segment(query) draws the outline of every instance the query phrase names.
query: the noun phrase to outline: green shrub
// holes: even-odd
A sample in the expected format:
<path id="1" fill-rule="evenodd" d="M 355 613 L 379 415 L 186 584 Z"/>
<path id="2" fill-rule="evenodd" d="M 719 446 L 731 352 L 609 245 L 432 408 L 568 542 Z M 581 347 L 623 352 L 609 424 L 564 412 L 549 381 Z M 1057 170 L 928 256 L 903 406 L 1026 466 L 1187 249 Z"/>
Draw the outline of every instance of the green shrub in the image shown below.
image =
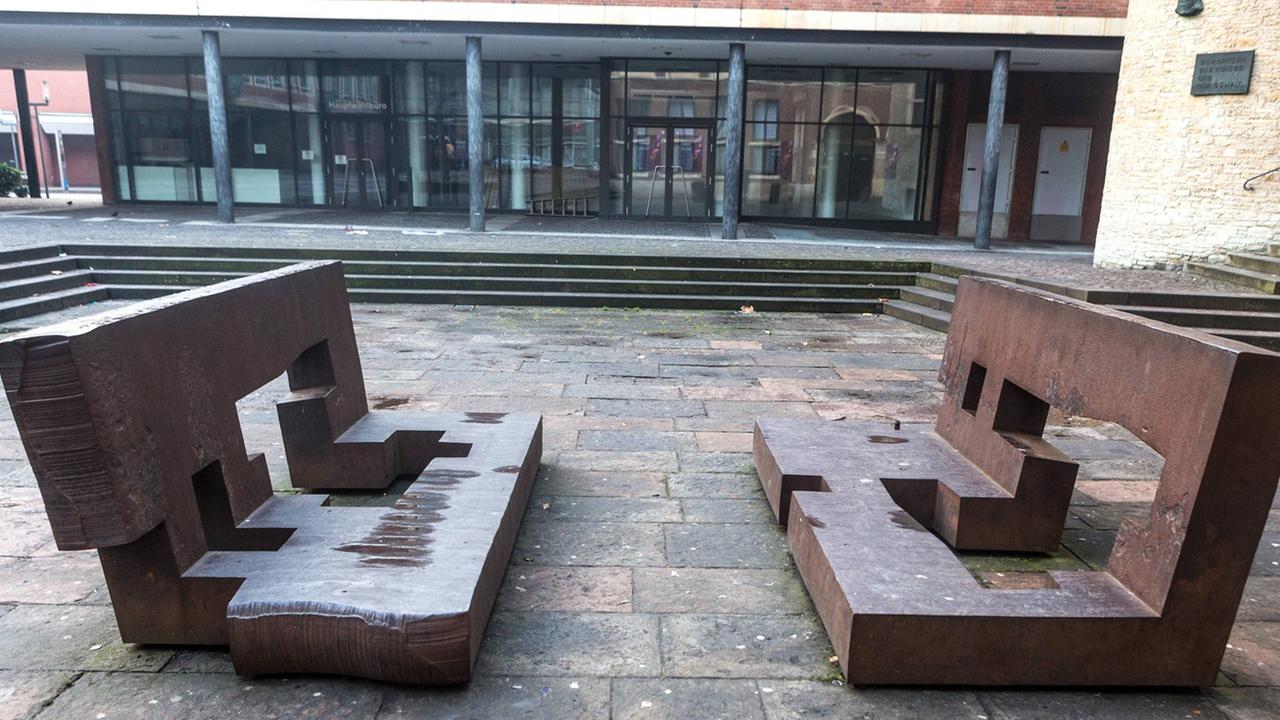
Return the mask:
<path id="1" fill-rule="evenodd" d="M 17 168 L 4 162 L 0 167 L 0 197 L 7 197 L 12 193 L 19 197 L 24 197 L 28 196 L 27 180 L 24 174 Z"/>

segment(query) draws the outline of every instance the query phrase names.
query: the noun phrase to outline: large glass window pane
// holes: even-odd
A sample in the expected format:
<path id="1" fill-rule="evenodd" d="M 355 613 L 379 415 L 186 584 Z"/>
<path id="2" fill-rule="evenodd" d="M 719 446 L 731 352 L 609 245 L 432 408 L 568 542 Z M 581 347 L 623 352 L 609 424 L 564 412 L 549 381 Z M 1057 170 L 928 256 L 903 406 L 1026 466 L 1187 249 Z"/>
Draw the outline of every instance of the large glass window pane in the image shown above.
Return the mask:
<path id="1" fill-rule="evenodd" d="M 600 83 L 599 78 L 599 66 L 590 64 L 560 63 L 538 63 L 533 66 L 534 78 L 533 109 L 534 116 L 549 117 L 557 114 L 553 104 L 553 85 L 558 82 L 561 88 L 561 106 L 559 114 L 564 117 L 597 117 L 599 112 Z M 619 93 L 622 84 L 619 79 Z"/>
<path id="2" fill-rule="evenodd" d="M 599 177 L 599 121 L 574 119 L 562 122 L 562 158 L 561 162 L 563 197 L 570 199 L 581 199 L 589 211 L 598 211 Z"/>
<path id="3" fill-rule="evenodd" d="M 236 108 L 287 111 L 289 107 L 289 97 L 286 62 L 282 60 L 260 60 L 226 59 L 224 63 L 226 101 L 229 108 Z"/>
<path id="4" fill-rule="evenodd" d="M 817 137 L 819 126 L 787 123 L 767 124 L 771 127 L 757 127 L 757 123 L 748 123 L 744 167 L 743 214 L 768 217 L 808 217 L 812 216 L 816 168 Z"/>
<path id="5" fill-rule="evenodd" d="M 816 202 L 816 218 L 847 218 L 850 179 L 852 174 L 852 157 L 853 126 L 846 117 L 845 121 L 823 126 L 822 131 L 817 175 Z"/>
<path id="6" fill-rule="evenodd" d="M 915 70 L 864 69 L 859 71 L 859 81 L 857 103 L 859 112 L 869 124 L 923 124 L 927 89 L 927 71 Z"/>
<path id="7" fill-rule="evenodd" d="M 181 58 L 119 58 L 118 62 L 120 70 L 120 86 L 125 95 L 126 107 L 130 112 L 140 110 L 163 110 L 186 111 L 188 107 L 187 72 L 185 60 Z"/>
<path id="8" fill-rule="evenodd" d="M 823 122 L 833 122 L 840 116 L 854 112 L 856 101 L 857 77 L 857 70 L 849 68 L 828 68 L 825 74 L 823 90 L 823 106 L 821 118 Z"/>
<path id="9" fill-rule="evenodd" d="M 316 115 L 295 115 L 295 136 L 297 147 L 296 166 L 297 180 L 297 198 L 299 203 L 305 205 L 324 205 L 326 197 L 321 118 Z"/>
<path id="10" fill-rule="evenodd" d="M 875 220 L 914 220 L 917 201 L 922 133 L 922 128 L 858 124 L 854 128 L 852 172 L 850 182 L 850 205 L 849 214 L 851 218 Z"/>
<path id="11" fill-rule="evenodd" d="M 331 113 L 356 114 L 375 114 L 388 111 L 388 102 L 386 86 L 385 63 L 378 61 L 352 61 L 344 60 L 327 63 L 323 66 L 322 84 L 325 109 Z"/>
<path id="12" fill-rule="evenodd" d="M 503 208 L 523 211 L 527 209 L 530 196 L 530 157 L 531 127 L 528 119 L 505 119 L 501 121 L 501 136 L 497 161 L 497 166 L 501 173 Z M 490 129 L 486 126 L 487 135 Z"/>
<path id="13" fill-rule="evenodd" d="M 465 62 L 457 61 L 427 61 L 427 90 L 428 112 L 437 115 L 466 115 L 466 69 Z M 497 70 L 496 63 L 482 63 L 482 102 L 484 114 L 496 114 L 497 108 Z"/>
<path id="14" fill-rule="evenodd" d="M 530 111 L 530 66 L 526 63 L 502 63 L 499 69 L 499 85 L 500 111 L 503 116 L 512 116 L 527 117 Z"/>
<path id="15" fill-rule="evenodd" d="M 129 145 L 132 152 L 130 160 L 135 180 L 135 200 L 194 202 L 197 198 L 194 173 L 191 163 L 191 131 L 187 113 L 131 112 L 126 115 L 126 125 Z"/>
<path id="16" fill-rule="evenodd" d="M 428 186 L 428 206 L 438 208 L 466 208 L 469 203 L 469 189 L 467 135 L 467 118 L 455 118 L 443 119 L 431 118 L 429 122 L 430 144 L 430 180 Z"/>
<path id="17" fill-rule="evenodd" d="M 422 114 L 427 112 L 425 92 L 426 87 L 424 63 L 420 61 L 393 62 L 393 74 L 394 110 L 398 113 L 405 113 Z"/>
<path id="18" fill-rule="evenodd" d="M 132 200 L 128 169 L 129 162 L 127 156 L 124 139 L 125 125 L 121 114 L 113 111 L 110 115 L 109 128 L 110 134 L 111 160 L 115 167 L 116 183 L 116 189 L 120 200 Z"/>
<path id="19" fill-rule="evenodd" d="M 619 215 L 625 213 L 625 194 L 627 183 L 627 168 L 626 161 L 627 133 L 625 121 L 621 120 L 613 120 L 609 140 L 609 181 L 607 185 L 607 196 L 604 200 L 601 211 L 610 214 Z"/>
<path id="20" fill-rule="evenodd" d="M 614 117 L 624 117 L 627 113 L 626 70 L 626 61 L 619 60 L 613 62 L 610 71 L 610 105 L 609 114 Z"/>
<path id="21" fill-rule="evenodd" d="M 712 117 L 716 108 L 717 82 L 717 64 L 712 61 L 667 61 L 629 60 L 627 114 L 631 116 L 686 117 Z"/>
<path id="22" fill-rule="evenodd" d="M 268 204 L 293 204 L 295 200 L 294 164 L 292 157 L 292 132 L 288 113 L 257 112 L 228 112 L 228 139 L 231 156 L 233 196 L 237 202 Z M 213 168 L 205 165 L 201 170 L 201 187 L 214 187 L 215 180 Z M 205 192 L 209 200 L 214 197 Z"/>
<path id="23" fill-rule="evenodd" d="M 289 61 L 291 92 L 293 110 L 305 112 L 319 112 L 320 90 L 316 61 L 311 60 L 299 61 Z"/>
<path id="24" fill-rule="evenodd" d="M 821 89 L 821 70 L 817 68 L 783 67 L 750 67 L 747 72 L 746 95 L 746 105 L 748 109 L 763 105 L 770 105 L 776 108 L 776 119 L 783 122 L 818 122 L 819 100 Z"/>
<path id="25" fill-rule="evenodd" d="M 98 58 L 108 101 L 108 107 L 112 110 L 119 110 L 121 107 L 119 78 L 117 72 L 117 66 L 115 58 Z"/>

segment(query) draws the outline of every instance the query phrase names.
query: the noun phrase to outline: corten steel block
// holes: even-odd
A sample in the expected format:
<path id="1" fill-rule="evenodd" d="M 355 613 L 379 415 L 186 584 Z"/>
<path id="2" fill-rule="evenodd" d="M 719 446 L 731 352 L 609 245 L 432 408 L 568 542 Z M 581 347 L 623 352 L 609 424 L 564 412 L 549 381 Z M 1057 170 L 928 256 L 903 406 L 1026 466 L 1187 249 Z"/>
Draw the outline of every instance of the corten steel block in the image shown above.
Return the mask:
<path id="1" fill-rule="evenodd" d="M 408 683 L 453 684 L 468 680 L 541 458 L 541 418 L 490 413 L 449 414 L 369 412 L 340 263 L 305 263 L 21 334 L 0 344 L 0 375 L 41 490 L 57 544 L 63 550 L 98 548 L 123 640 L 141 643 L 229 645 L 236 668 L 243 674 L 321 672 Z M 235 402 L 288 370 L 290 391 L 278 408 L 294 484 L 309 488 L 384 488 L 400 475 L 416 476 L 404 494 L 385 507 L 331 507 L 328 494 L 273 495 L 263 456 L 246 454 Z"/>
<path id="2" fill-rule="evenodd" d="M 889 430 L 877 424 L 768 419 L 756 422 L 753 456 L 773 511 L 787 524 L 788 543 L 850 682 L 859 684 L 1128 685 L 1208 686 L 1213 683 L 1280 475 L 1280 354 L 1007 283 L 966 277 L 961 280 L 940 374 L 946 390 L 935 431 Z M 1049 407 L 1123 425 L 1166 460 L 1149 518 L 1120 528 L 1106 572 L 1050 572 L 1042 589 L 984 589 L 949 547 L 1042 550 L 1058 545 L 1076 467 L 1040 437 Z"/>

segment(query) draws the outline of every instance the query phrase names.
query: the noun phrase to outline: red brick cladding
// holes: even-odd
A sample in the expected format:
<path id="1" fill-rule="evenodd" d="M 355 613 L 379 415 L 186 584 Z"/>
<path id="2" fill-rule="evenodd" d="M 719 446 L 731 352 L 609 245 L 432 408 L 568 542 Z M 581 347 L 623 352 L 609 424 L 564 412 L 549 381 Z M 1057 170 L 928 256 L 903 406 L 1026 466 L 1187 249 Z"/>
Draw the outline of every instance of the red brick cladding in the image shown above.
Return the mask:
<path id="1" fill-rule="evenodd" d="M 909 13 L 980 14 L 1026 16 L 1054 16 L 1119 18 L 1127 15 L 1128 0 L 507 0 L 512 3 L 557 4 L 614 6 L 690 7 L 775 10 Z M 450 0 L 456 2 L 468 2 L 472 0 Z"/>
<path id="2" fill-rule="evenodd" d="M 1009 240 L 1027 240 L 1030 232 L 1032 204 L 1038 168 L 1040 133 L 1042 127 L 1093 127 L 1083 204 L 1082 243 L 1093 244 L 1097 233 L 1117 84 L 1115 75 L 1060 73 L 1011 73 L 1005 122 L 1019 125 L 1009 217 Z M 991 73 L 976 71 L 954 71 L 950 74 L 944 111 L 943 166 L 939 204 L 937 231 L 938 235 L 953 236 L 957 233 L 966 130 L 968 123 L 985 123 Z"/>

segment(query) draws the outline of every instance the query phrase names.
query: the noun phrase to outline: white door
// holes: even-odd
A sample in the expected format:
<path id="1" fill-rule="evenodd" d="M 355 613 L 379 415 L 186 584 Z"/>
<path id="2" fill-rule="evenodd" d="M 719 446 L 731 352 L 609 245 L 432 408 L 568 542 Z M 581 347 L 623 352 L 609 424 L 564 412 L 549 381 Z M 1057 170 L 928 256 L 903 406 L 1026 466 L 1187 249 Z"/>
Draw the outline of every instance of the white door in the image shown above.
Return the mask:
<path id="1" fill-rule="evenodd" d="M 986 128 L 985 124 L 968 124 L 967 131 L 960 201 L 960 222 L 959 235 L 964 236 L 974 235 L 981 181 Z M 992 234 L 996 237 L 1007 237 L 1009 211 L 1011 196 L 1013 172 L 1016 156 L 1018 124 L 1005 124 L 1002 129 Z"/>
<path id="2" fill-rule="evenodd" d="M 1073 242 L 1080 240 L 1084 193 L 1093 128 L 1045 127 L 1041 131 L 1037 177 L 1033 201 L 1031 238 L 1035 240 L 1051 240 Z"/>

